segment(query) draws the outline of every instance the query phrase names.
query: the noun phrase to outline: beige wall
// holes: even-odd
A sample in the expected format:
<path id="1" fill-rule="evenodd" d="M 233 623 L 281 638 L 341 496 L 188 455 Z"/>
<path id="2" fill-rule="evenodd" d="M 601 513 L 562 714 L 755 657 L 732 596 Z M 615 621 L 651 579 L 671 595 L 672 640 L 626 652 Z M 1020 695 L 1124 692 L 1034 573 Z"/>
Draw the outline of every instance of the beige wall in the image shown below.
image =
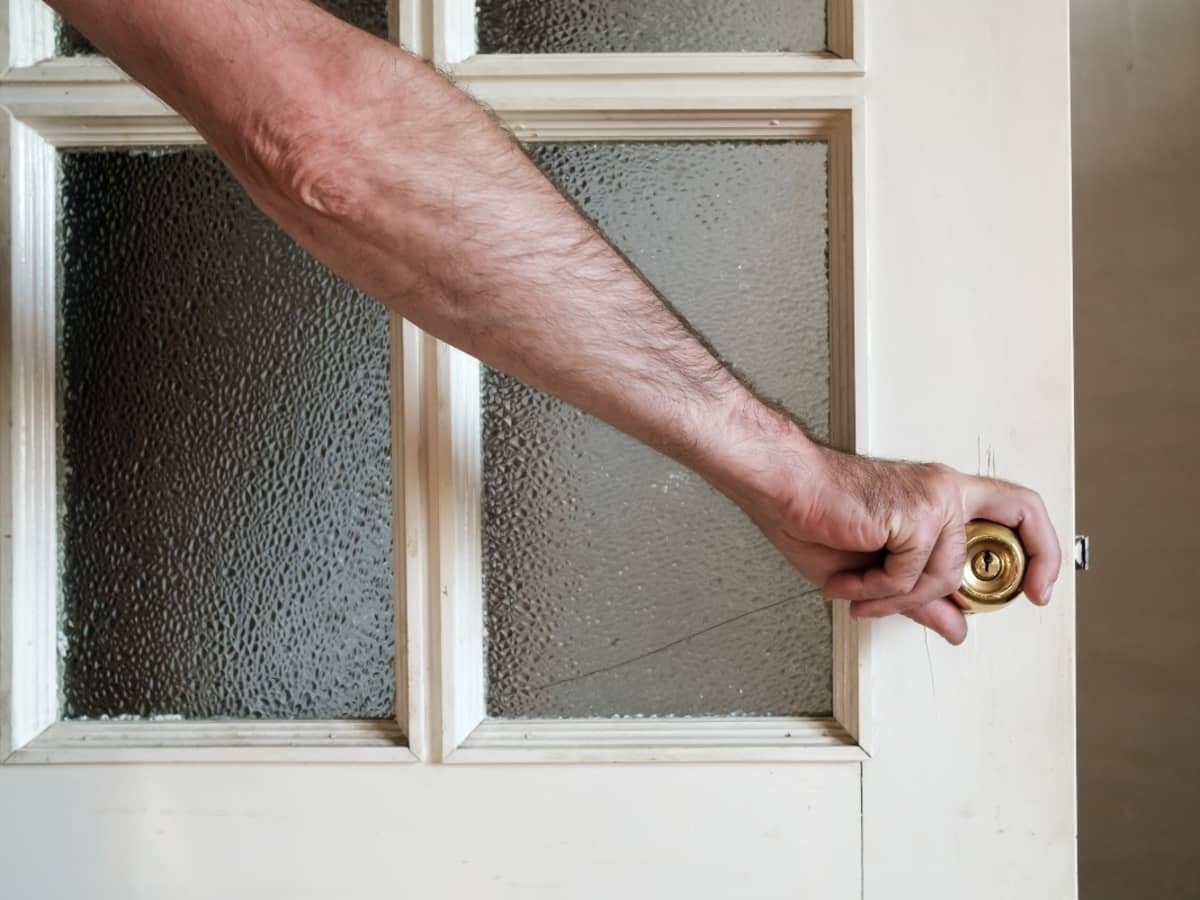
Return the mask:
<path id="1" fill-rule="evenodd" d="M 1081 897 L 1085 900 L 1200 898 L 1200 583 L 1189 577 L 1188 566 L 1200 568 L 1200 274 L 1200 0 L 1072 0 L 1073 36 L 1077 363 L 1078 524 L 1093 540 L 1093 570 L 1081 576 L 1079 592 L 1079 724 Z"/>

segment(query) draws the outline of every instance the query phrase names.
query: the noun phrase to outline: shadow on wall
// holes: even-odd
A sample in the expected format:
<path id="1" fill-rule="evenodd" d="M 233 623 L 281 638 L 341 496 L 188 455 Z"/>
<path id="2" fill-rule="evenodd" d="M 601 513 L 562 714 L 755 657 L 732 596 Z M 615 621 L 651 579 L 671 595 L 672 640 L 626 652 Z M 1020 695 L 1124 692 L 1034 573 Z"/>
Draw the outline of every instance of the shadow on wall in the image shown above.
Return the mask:
<path id="1" fill-rule="evenodd" d="M 1194 465 L 1200 449 L 1200 3 L 1188 0 L 1073 0 L 1072 19 L 1079 530 L 1093 536 L 1093 570 L 1079 580 L 1079 657 L 1080 882 L 1083 900 L 1153 897 L 1159 900 L 1200 896 L 1200 842 L 1194 817 L 1200 801 L 1200 707 L 1193 698 L 1200 681 L 1200 603 L 1180 561 L 1196 558 L 1194 514 L 1200 506 L 1200 482 Z"/>

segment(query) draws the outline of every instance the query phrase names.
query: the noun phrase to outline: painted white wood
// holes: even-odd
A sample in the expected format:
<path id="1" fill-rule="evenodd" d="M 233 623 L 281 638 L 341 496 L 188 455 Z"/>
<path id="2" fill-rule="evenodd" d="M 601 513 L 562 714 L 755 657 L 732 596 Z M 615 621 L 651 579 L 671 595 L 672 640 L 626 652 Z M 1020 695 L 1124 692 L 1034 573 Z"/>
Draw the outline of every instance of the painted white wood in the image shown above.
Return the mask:
<path id="1" fill-rule="evenodd" d="M 74 57 L 38 58 L 22 64 L 15 64 L 6 70 L 3 79 L 6 84 L 31 83 L 67 83 L 86 84 L 109 83 L 131 83 L 130 77 L 108 58 L 91 55 Z M 41 6 L 40 0 L 34 0 Z M 164 105 L 162 109 L 170 109 Z"/>
<path id="2" fill-rule="evenodd" d="M 433 12 L 429 0 L 399 0 L 393 8 L 395 12 L 393 18 L 396 28 L 391 38 L 418 56 L 427 57 L 432 47 L 433 31 Z"/>
<path id="3" fill-rule="evenodd" d="M 384 900 L 402 896 L 496 900 L 606 900 L 629 897 L 750 897 L 771 900 L 809 896 L 830 900 L 859 900 L 859 766 L 685 766 L 237 766 L 8 767 L 0 770 L 0 857 L 6 898 L 92 898 L 96 900 L 209 900 L 213 897 Z"/>
<path id="4" fill-rule="evenodd" d="M 394 636 L 399 652 L 395 661 L 397 722 L 406 724 L 408 749 L 423 759 L 428 753 L 428 634 L 427 598 L 430 578 L 426 548 L 428 537 L 428 499 L 424 476 L 425 389 L 423 379 L 410 379 L 409 369 L 422 367 L 424 360 L 424 334 L 394 314 L 390 319 L 391 361 L 391 420 L 393 507 Z"/>
<path id="5" fill-rule="evenodd" d="M 440 660 L 435 682 L 442 704 L 441 753 L 448 758 L 484 720 L 483 615 L 478 515 L 481 450 L 479 446 L 478 363 L 446 346 L 426 351 L 417 329 L 393 330 L 393 346 L 413 354 L 411 363 L 399 357 L 393 366 L 397 446 L 406 447 L 393 477 L 403 514 L 397 510 L 397 590 L 408 615 L 397 617 L 396 634 L 411 656 L 397 671 L 397 697 L 413 704 L 407 717 L 415 753 L 429 753 L 425 728 L 428 688 L 423 599 L 430 593 L 429 573 L 441 571 L 441 592 L 436 604 Z M 728 136 L 824 140 L 830 143 L 832 336 L 834 368 L 834 440 L 852 447 L 866 399 L 856 394 L 853 363 L 854 323 L 864 316 L 854 312 L 854 271 L 865 263 L 852 235 L 853 208 L 865 202 L 852 177 L 851 124 L 853 116 L 862 117 L 861 103 L 846 101 L 852 109 L 654 113 L 640 112 L 565 113 L 531 111 L 514 116 L 513 131 L 528 140 L 684 139 Z M 835 717 L 852 735 L 866 734 L 865 631 L 841 611 L 835 615 Z M 97 134 L 119 133 L 130 143 L 146 143 L 163 134 L 195 134 L 181 121 L 165 125 L 159 116 L 107 118 L 58 114 L 31 118 L 46 137 L 65 147 L 92 144 Z M 791 742 L 773 752 L 792 760 L 859 759 L 861 754 Z M 438 484 L 438 528 L 430 528 L 427 484 Z M 438 425 L 429 429 L 425 395 L 437 392 Z M 593 760 L 604 744 L 584 743 L 577 748 L 577 761 Z M 430 429 L 436 443 L 430 452 L 435 472 L 428 476 L 422 456 Z M 692 759 L 703 755 L 694 747 L 685 748 Z M 49 254 L 41 264 L 54 264 Z"/>
<path id="6" fill-rule="evenodd" d="M 503 108 L 504 121 L 517 137 L 525 141 L 684 140 L 742 139 L 769 140 L 808 140 L 838 142 L 830 151 L 841 154 L 842 169 L 834 187 L 848 198 L 851 188 L 848 165 L 851 112 L 862 109 L 861 102 L 854 98 L 844 98 L 823 108 L 765 109 L 632 109 L 608 107 L 589 97 L 580 97 L 573 109 Z M 839 236 L 849 240 L 849 234 Z"/>
<path id="7" fill-rule="evenodd" d="M 776 718 L 708 718 L 588 720 L 488 720 L 479 725 L 445 761 L 452 763 L 562 763 L 801 762 L 860 762 L 868 757 L 847 730 L 834 719 Z"/>
<path id="8" fill-rule="evenodd" d="M 862 75 L 864 0 L 827 0 L 827 52 L 761 53 L 714 52 L 710 53 L 485 54 L 477 54 L 475 0 L 433 0 L 435 63 L 456 78 L 532 77 L 573 78 L 601 75 L 624 77 L 675 75 L 696 77 L 710 82 L 715 77 L 752 74 L 790 77 L 801 76 Z"/>
<path id="9" fill-rule="evenodd" d="M 397 718 L 411 734 L 411 748 L 390 737 L 387 752 L 378 752 L 379 723 L 347 721 L 342 729 L 310 746 L 279 739 L 278 723 L 253 723 L 211 731 L 228 737 L 232 744 L 222 748 L 180 723 L 124 723 L 118 730 L 97 721 L 57 726 L 58 698 L 57 322 L 57 145 L 62 146 L 110 146 L 102 137 L 118 133 L 126 144 L 170 143 L 180 135 L 198 139 L 188 125 L 174 116 L 110 118 L 64 115 L 33 117 L 26 122 L 6 117 L 3 126 L 8 159 L 1 218 L 8 236 L 2 314 L 7 336 L 4 355 L 9 425 L 3 444 L 5 578 L 0 583 L 0 762 L 163 762 L 239 760 L 289 762 L 346 762 L 366 758 L 403 762 L 428 752 L 427 567 L 427 495 L 420 448 L 424 446 L 426 378 L 406 386 L 404 352 L 411 352 L 420 371 L 424 337 L 397 318 L 391 319 L 391 413 L 393 445 L 409 451 L 393 454 L 394 516 L 393 536 Z M 344 752 L 358 735 L 370 753 Z"/>
<path id="10" fill-rule="evenodd" d="M 561 77 L 499 76 L 479 79 L 465 72 L 456 77 L 456 83 L 488 106 L 500 111 L 517 110 L 565 111 L 587 109 L 642 110 L 661 112 L 684 110 L 754 109 L 767 110 L 846 108 L 846 98 L 864 96 L 866 81 L 856 76 L 809 78 L 782 77 L 756 74 L 734 75 L 706 78 L 675 74 L 632 76 L 627 77 L 613 74 L 566 78 Z"/>
<path id="11" fill-rule="evenodd" d="M 705 78 L 674 74 L 631 76 L 609 73 L 586 77 L 524 76 L 474 78 L 468 74 L 457 77 L 457 83 L 497 110 L 517 112 L 526 110 L 550 112 L 639 110 L 665 114 L 681 111 L 757 110 L 766 111 L 844 109 L 864 92 L 866 84 L 860 77 L 786 78 L 756 74 L 726 75 Z M 83 58 L 45 61 L 8 71 L 0 85 L 0 103 L 24 121 L 56 120 L 64 117 L 127 120 L 131 128 L 140 117 L 177 118 L 161 100 L 134 83 L 119 69 L 104 59 Z"/>
<path id="12" fill-rule="evenodd" d="M 480 410 L 481 365 L 474 359 L 452 347 L 438 343 L 436 372 L 437 420 L 432 462 L 437 494 L 436 545 L 431 550 L 441 573 L 435 625 L 439 652 L 436 690 L 440 694 L 442 724 L 440 753 L 443 758 L 463 742 L 485 716 L 486 673 L 483 623 L 480 500 L 481 421 Z"/>
<path id="13" fill-rule="evenodd" d="M 646 751 L 626 747 L 628 725 L 621 720 L 521 723 L 522 741 L 494 746 L 492 735 L 509 733 L 505 724 L 486 721 L 484 619 L 480 525 L 482 462 L 479 364 L 450 346 L 437 350 L 438 425 L 431 455 L 438 475 L 437 543 L 428 549 L 443 573 L 438 622 L 440 650 L 438 690 L 442 699 L 441 758 L 446 761 L 527 762 L 771 759 L 799 761 L 862 760 L 864 752 L 845 736 L 868 734 L 867 641 L 867 632 L 841 609 L 834 618 L 834 684 L 836 737 L 830 738 L 821 720 L 816 720 L 825 739 L 813 742 L 779 738 L 766 749 L 752 719 L 717 719 L 733 743 L 719 749 L 679 733 L 669 720 L 650 720 L 638 726 Z M 505 118 L 516 135 L 527 141 L 712 139 L 721 137 L 822 140 L 829 144 L 832 389 L 831 420 L 835 443 L 851 449 L 858 447 L 859 411 L 867 408 L 860 389 L 867 381 L 855 379 L 855 322 L 865 318 L 865 309 L 857 311 L 854 287 L 857 267 L 865 266 L 862 248 L 854 243 L 854 207 L 865 202 L 861 190 L 855 195 L 853 144 L 852 118 L 862 118 L 862 103 L 848 101 L 848 109 L 691 112 L 508 112 Z M 745 754 L 738 756 L 736 734 L 745 736 Z"/>
<path id="14" fill-rule="evenodd" d="M 829 146 L 828 166 L 831 381 L 831 443 L 841 448 L 863 453 L 870 445 L 868 412 L 866 330 L 870 315 L 867 292 L 854 287 L 866 283 L 867 256 L 863 230 L 854 224 L 866 220 L 865 104 L 858 100 L 847 102 L 847 113 L 836 113 L 825 136 Z M 867 753 L 872 750 L 871 704 L 870 625 L 852 620 L 846 605 L 833 605 L 833 716 Z"/>
<path id="15" fill-rule="evenodd" d="M 282 722 L 258 721 L 141 721 L 106 720 L 57 722 L 4 760 L 8 764 L 121 764 L 219 762 L 252 763 L 393 763 L 416 762 L 416 756 L 407 748 L 402 728 L 393 720 L 349 720 Z"/>
<path id="16" fill-rule="evenodd" d="M 55 234 L 56 228 L 55 151 L 27 126 L 6 119 L 3 128 L 7 173 L 1 218 L 7 222 L 7 272 L 0 290 L 0 311 L 8 338 L 3 352 L 5 399 L 3 478 L 5 485 L 3 516 L 4 575 L 0 591 L 0 759 L 44 730 L 57 716 L 57 462 L 56 453 Z"/>
<path id="17" fill-rule="evenodd" d="M 865 69 L 865 12 L 866 0 L 830 0 L 827 7 L 827 43 L 830 51 L 840 57 L 855 61 L 860 70 Z"/>
<path id="18" fill-rule="evenodd" d="M 475 0 L 433 0 L 433 37 L 434 47 L 433 62 L 440 68 L 446 68 L 471 57 L 476 52 Z"/>
<path id="19" fill-rule="evenodd" d="M 56 18 L 52 10 L 39 0 L 4 0 L 0 8 L 4 12 L 0 26 L 0 70 L 6 70 L 11 67 L 28 65 L 52 56 L 54 51 L 56 28 Z"/>
<path id="20" fill-rule="evenodd" d="M 10 355 L 6 349 L 12 346 L 12 326 L 11 303 L 14 263 L 12 233 L 14 218 L 11 212 L 12 198 L 11 181 L 13 122 L 6 120 L 0 124 L 0 157 L 7 160 L 5 177 L 0 178 L 0 209 L 10 209 L 9 215 L 0 215 L 0 354 L 4 367 L 4 377 L 0 381 L 0 454 L 0 643 L 15 633 L 13 584 L 12 511 L 13 496 L 19 489 L 13 478 L 14 443 L 12 427 L 15 396 L 13 391 Z M 29 727 L 17 724 L 21 716 L 14 710 L 13 683 L 15 658 L 13 652 L 0 650 L 0 761 L 12 751 L 14 734 Z"/>
<path id="21" fill-rule="evenodd" d="M 1066 549 L 1073 532 L 1071 265 L 1068 3 L 1016 0 L 1001 4 L 930 0 L 919 4 L 871 3 L 868 22 L 873 72 L 867 102 L 868 247 L 870 446 L 879 455 L 941 459 L 974 473 L 994 458 L 996 475 L 1028 483 L 1042 492 Z M 872 641 L 875 755 L 863 768 L 865 898 L 895 897 L 1064 900 L 1075 896 L 1074 733 L 1074 576 L 1068 564 L 1048 609 L 1021 602 L 1003 613 L 973 618 L 967 645 L 953 650 L 900 620 L 879 623 Z"/>
<path id="22" fill-rule="evenodd" d="M 26 616 L 14 605 L 13 554 L 13 498 L 20 490 L 14 478 L 15 436 L 13 425 L 17 396 L 14 390 L 11 356 L 7 349 L 0 349 L 5 368 L 0 391 L 0 458 L 0 641 L 9 641 L 19 631 L 15 616 Z M 0 180 L 0 209 L 9 210 L 7 215 L 0 216 L 0 289 L 0 348 L 12 347 L 13 331 L 12 301 L 15 265 L 13 231 L 17 218 L 12 214 L 13 195 L 11 174 L 14 161 L 14 136 L 19 126 L 6 119 L 0 125 L 0 157 L 7 160 L 5 177 Z M 0 761 L 11 752 L 15 735 L 26 741 L 30 732 L 37 734 L 38 726 L 21 724 L 26 715 L 15 710 L 13 692 L 14 675 L 20 680 L 26 676 L 18 659 L 14 649 L 0 654 Z"/>
<path id="23" fill-rule="evenodd" d="M 581 54 L 484 54 L 472 56 L 446 66 L 448 74 L 457 79 L 468 78 L 474 81 L 538 77 L 570 80 L 601 76 L 673 76 L 710 82 L 722 77 L 741 75 L 793 78 L 800 76 L 862 76 L 863 70 L 856 61 L 825 52 L 805 53 L 607 53 Z"/>

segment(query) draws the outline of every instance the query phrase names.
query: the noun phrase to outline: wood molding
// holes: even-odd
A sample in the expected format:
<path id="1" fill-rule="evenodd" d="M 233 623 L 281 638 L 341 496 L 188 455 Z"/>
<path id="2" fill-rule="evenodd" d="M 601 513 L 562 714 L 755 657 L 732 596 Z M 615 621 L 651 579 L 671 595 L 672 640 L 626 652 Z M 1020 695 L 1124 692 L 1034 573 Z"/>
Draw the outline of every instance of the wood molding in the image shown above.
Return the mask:
<path id="1" fill-rule="evenodd" d="M 435 490 L 438 501 L 435 516 L 437 545 L 434 556 L 441 583 L 436 600 L 438 664 L 437 686 L 441 697 L 441 759 L 461 744 L 484 717 L 486 684 L 482 586 L 481 509 L 482 439 L 480 397 L 480 364 L 475 359 L 439 341 L 436 348 L 437 419 L 432 453 Z"/>
<path id="2" fill-rule="evenodd" d="M 392 359 L 394 524 L 394 565 L 396 569 L 397 647 L 405 650 L 405 665 L 396 667 L 398 679 L 397 705 L 403 696 L 407 714 L 399 720 L 407 722 L 408 745 L 419 758 L 427 759 L 430 751 L 429 720 L 432 704 L 431 690 L 430 617 L 431 600 L 437 589 L 430 546 L 431 506 L 429 465 L 432 344 L 432 340 L 413 324 L 392 315 L 393 355 Z M 403 686 L 398 682 L 403 672 Z"/>
<path id="3" fill-rule="evenodd" d="M 14 383 L 14 297 L 18 295 L 13 275 L 20 267 L 15 264 L 13 231 L 17 221 L 13 208 L 14 195 L 12 171 L 16 158 L 14 135 L 22 126 L 8 119 L 0 123 L 0 153 L 9 171 L 9 177 L 0 179 L 0 350 L 4 372 L 0 382 L 8 388 L 0 393 L 0 427 L 4 428 L 0 441 L 0 761 L 12 752 L 16 741 L 27 739 L 15 704 L 13 680 L 20 681 L 19 665 L 14 657 L 15 642 L 11 637 L 18 628 L 13 550 L 14 498 L 21 490 L 17 479 L 15 414 L 19 405 Z M 20 247 L 21 239 L 18 235 L 15 246 Z"/>
<path id="4" fill-rule="evenodd" d="M 432 3 L 433 39 L 433 62 L 438 68 L 446 70 L 476 53 L 475 0 L 428 0 Z"/>
<path id="5" fill-rule="evenodd" d="M 850 452 L 865 452 L 869 447 L 867 431 L 865 355 L 856 348 L 865 347 L 866 296 L 855 289 L 857 284 L 865 284 L 865 240 L 855 221 L 862 222 L 866 213 L 863 104 L 857 100 L 828 134 L 829 154 L 828 173 L 831 387 L 831 440 L 834 446 Z M 865 749 L 870 750 L 869 667 L 870 626 L 851 619 L 846 603 L 833 604 L 834 643 L 834 716 Z"/>
<path id="6" fill-rule="evenodd" d="M 433 40 L 433 11 L 428 0 L 393 0 L 389 5 L 389 11 L 394 11 L 391 18 L 390 38 L 421 58 L 428 59 L 432 56 Z"/>
<path id="7" fill-rule="evenodd" d="M 57 475 L 56 434 L 57 411 L 56 280 L 56 157 L 54 149 L 29 127 L 9 119 L 3 128 L 8 172 L 0 227 L 6 232 L 6 277 L 0 290 L 6 339 L 3 351 L 8 410 L 4 449 L 4 566 L 0 598 L 0 752 L 4 756 L 41 732 L 56 719 L 58 694 L 57 521 Z"/>
<path id="8" fill-rule="evenodd" d="M 606 77 L 678 77 L 710 82 L 733 76 L 761 76 L 792 79 L 799 77 L 861 76 L 864 72 L 854 60 L 828 52 L 778 53 L 603 53 L 581 54 L 482 54 L 469 56 L 458 62 L 444 64 L 447 73 L 456 80 L 464 79 L 469 81 L 556 79 L 567 81 Z"/>
<path id="9" fill-rule="evenodd" d="M 0 17 L 0 48 L 0 71 L 16 66 L 27 65 L 52 56 L 55 49 L 57 26 L 57 19 L 52 9 L 38 0 L 3 0 L 3 13 Z"/>
<path id="10" fill-rule="evenodd" d="M 479 366 L 473 359 L 433 340 L 408 323 L 393 322 L 393 441 L 404 449 L 394 457 L 393 481 L 399 505 L 395 554 L 397 602 L 397 647 L 405 647 L 408 662 L 397 673 L 397 700 L 416 756 L 449 759 L 476 756 L 495 729 L 485 722 L 483 618 L 479 522 Z M 857 388 L 862 361 L 854 350 L 865 323 L 863 299 L 854 292 L 863 268 L 861 229 L 853 227 L 863 208 L 864 165 L 852 148 L 862 146 L 862 101 L 852 90 L 837 96 L 811 92 L 756 96 L 737 78 L 713 76 L 725 91 L 675 94 L 669 77 L 646 76 L 658 86 L 654 93 L 641 95 L 612 75 L 597 82 L 555 76 L 545 83 L 521 81 L 522 103 L 510 102 L 497 111 L 518 138 L 529 141 L 676 140 L 825 140 L 829 145 L 829 192 L 832 401 L 833 437 L 841 447 L 865 449 L 865 399 Z M 188 144 L 202 140 L 192 127 L 106 60 L 50 60 L 8 72 L 0 84 L 0 98 L 21 120 L 13 127 L 43 148 L 52 170 L 54 148 Z M 862 743 L 867 732 L 866 629 L 835 609 L 834 717 L 842 731 Z M 782 759 L 830 759 L 828 746 L 790 742 Z M 416 5 L 399 6 L 399 26 L 419 22 Z M 777 752 L 754 748 L 755 733 L 745 732 L 748 758 Z M 686 746 L 691 758 L 703 758 L 704 750 L 694 740 Z M 591 92 L 597 90 L 622 92 L 616 103 Z M 43 266 L 55 265 L 52 234 Z M 583 756 L 613 748 L 601 741 Z M 834 757 L 862 759 L 846 752 L 840 743 Z M 475 746 L 464 756 L 458 756 L 474 734 Z M 735 758 L 728 746 L 717 757 Z"/>
<path id="11" fill-rule="evenodd" d="M 25 121 L 56 149 L 114 148 L 132 147 L 202 145 L 206 142 L 184 119 L 173 116 L 88 117 L 31 117 Z"/>
<path id="12" fill-rule="evenodd" d="M 410 763 L 418 759 L 405 744 L 403 729 L 393 720 L 231 721 L 98 720 L 57 722 L 3 760 L 7 764 L 99 764 L 252 762 L 271 763 Z"/>
<path id="13" fill-rule="evenodd" d="M 480 82 L 492 79 L 574 79 L 601 76 L 689 77 L 707 80 L 729 76 L 759 75 L 792 78 L 807 76 L 862 76 L 861 52 L 865 0 L 826 0 L 826 47 L 825 51 L 745 53 L 735 52 L 671 53 L 477 54 L 477 30 L 474 0 L 424 0 L 432 6 L 434 62 L 454 77 Z"/>
<path id="14" fill-rule="evenodd" d="M 865 19 L 865 0 L 829 0 L 827 10 L 827 45 L 830 52 L 841 58 L 854 61 L 858 71 L 864 71 L 864 54 L 865 30 L 863 26 Z"/>
<path id="15" fill-rule="evenodd" d="M 453 763 L 470 763 L 721 762 L 860 762 L 868 757 L 845 729 L 832 718 L 745 718 L 672 718 L 544 720 L 487 720 L 479 724 L 446 761 Z"/>
<path id="16" fill-rule="evenodd" d="M 540 142 L 620 140 L 624 141 L 685 140 L 830 140 L 848 129 L 847 112 L 844 108 L 789 110 L 767 109 L 729 110 L 646 109 L 630 110 L 506 110 L 503 115 L 504 122 L 520 140 Z"/>
<path id="17" fill-rule="evenodd" d="M 431 455 L 438 474 L 434 533 L 439 546 L 430 550 L 441 572 L 441 590 L 437 602 L 438 690 L 442 697 L 441 760 L 460 762 L 530 762 L 694 760 L 860 761 L 868 755 L 862 744 L 869 731 L 867 627 L 853 621 L 843 605 L 834 609 L 834 718 L 803 720 L 722 718 L 685 720 L 574 720 L 532 723 L 487 720 L 485 700 L 484 608 L 479 511 L 482 471 L 479 364 L 453 348 L 437 345 L 437 423 Z M 862 248 L 854 221 L 863 209 L 863 163 L 854 153 L 854 130 L 862 125 L 862 102 L 850 99 L 838 107 L 804 110 L 600 110 L 514 110 L 504 118 L 517 137 L 530 141 L 762 139 L 827 141 L 829 149 L 829 231 L 831 378 L 831 423 L 834 442 L 850 450 L 862 446 L 866 440 L 856 342 L 864 308 L 854 289 L 861 282 Z M 774 729 L 782 722 L 790 732 L 812 740 L 781 739 Z M 632 733 L 645 746 L 627 747 Z"/>
<path id="18" fill-rule="evenodd" d="M 847 74 L 827 73 L 825 78 L 808 78 L 747 72 L 652 73 L 637 77 L 612 71 L 585 75 L 517 75 L 492 73 L 480 78 L 467 70 L 450 72 L 459 85 L 504 116 L 518 111 L 573 112 L 630 111 L 658 112 L 681 111 L 710 112 L 753 109 L 802 110 L 841 108 L 863 93 L 863 80 Z M 105 122 L 136 128 L 149 127 L 140 119 L 158 119 L 157 128 L 171 127 L 181 140 L 198 140 L 169 107 L 106 59 L 92 57 L 48 60 L 6 71 L 0 81 L 0 102 L 19 118 L 45 130 L 50 141 L 62 145 L 48 130 L 61 119 L 92 120 L 95 129 Z M 593 65 L 586 56 L 572 56 L 568 67 Z M 119 128 L 112 128 L 107 139 L 129 144 Z M 709 62 L 700 59 L 696 66 L 707 66 Z"/>
<path id="19" fill-rule="evenodd" d="M 96 84 L 133 83 L 131 77 L 112 61 L 106 57 L 87 55 L 70 57 L 38 58 L 22 64 L 15 64 L 5 69 L 1 81 L 6 85 L 21 85 L 67 83 L 78 85 Z"/>
<path id="20" fill-rule="evenodd" d="M 159 116 L 106 117 L 65 115 L 34 118 L 30 123 L 5 118 L 4 141 L 8 162 L 0 219 L 6 238 L 3 324 L 9 431 L 3 444 L 3 581 L 0 585 L 0 760 L 58 762 L 100 760 L 74 743 L 56 744 L 66 734 L 73 741 L 89 741 L 92 723 L 56 722 L 58 715 L 57 353 L 56 349 L 57 197 L 57 149 L 66 147 L 192 143 L 200 139 L 180 118 Z M 410 386 L 403 378 L 408 354 L 421 361 L 423 336 L 394 316 L 391 321 L 393 544 L 397 713 L 411 737 L 411 754 L 426 754 L 427 678 L 425 511 L 428 506 L 422 477 L 414 479 L 407 448 L 421 446 L 426 378 L 420 376 Z M 211 743 L 189 747 L 191 723 L 132 721 L 104 730 L 111 761 L 157 761 L 283 758 L 266 752 L 242 753 L 260 737 L 270 745 L 294 723 L 223 723 L 218 731 L 234 742 L 249 734 L 250 743 L 213 748 Z M 381 726 L 341 723 L 331 732 L 337 738 L 286 758 L 353 761 L 359 757 L 341 752 L 356 738 L 378 733 Z M 144 741 L 167 741 L 147 757 Z M 121 740 L 139 753 L 118 753 Z M 406 729 L 394 723 L 387 727 L 402 734 Z M 416 439 L 410 441 L 405 429 L 415 429 Z"/>

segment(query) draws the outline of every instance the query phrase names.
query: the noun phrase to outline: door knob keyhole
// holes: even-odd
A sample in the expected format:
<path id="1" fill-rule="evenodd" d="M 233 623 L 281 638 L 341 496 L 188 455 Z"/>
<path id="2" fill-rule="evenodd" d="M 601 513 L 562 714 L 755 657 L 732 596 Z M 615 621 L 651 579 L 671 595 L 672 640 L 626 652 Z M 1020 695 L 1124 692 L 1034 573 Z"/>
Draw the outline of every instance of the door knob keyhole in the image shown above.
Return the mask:
<path id="1" fill-rule="evenodd" d="M 974 557 L 972 565 L 974 574 L 982 581 L 991 581 L 996 579 L 1001 573 L 1003 566 L 999 555 L 989 549 L 985 549 Z"/>

